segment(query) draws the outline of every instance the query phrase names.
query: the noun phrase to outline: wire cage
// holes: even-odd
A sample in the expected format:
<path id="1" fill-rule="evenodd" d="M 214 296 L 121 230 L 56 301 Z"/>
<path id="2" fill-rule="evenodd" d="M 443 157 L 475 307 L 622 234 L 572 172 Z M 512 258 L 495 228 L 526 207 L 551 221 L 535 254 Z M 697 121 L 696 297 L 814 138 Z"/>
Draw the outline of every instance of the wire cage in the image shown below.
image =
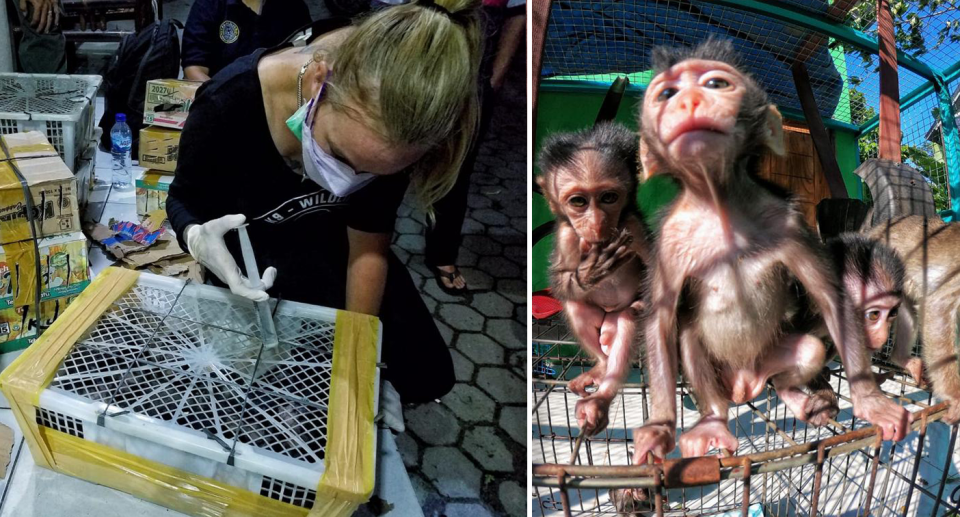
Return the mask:
<path id="1" fill-rule="evenodd" d="M 875 0 L 626 0 L 619 2 L 572 1 L 552 2 L 544 45 L 540 92 L 559 89 L 604 90 L 619 76 L 627 76 L 633 95 L 639 95 L 651 78 L 650 51 L 657 46 L 692 46 L 710 36 L 733 40 L 745 66 L 788 119 L 806 120 L 795 83 L 793 67 L 804 64 L 821 118 L 830 131 L 853 138 L 857 145 L 848 147 L 852 154 L 838 157 L 845 172 L 877 154 L 880 94 Z M 918 169 L 932 186 L 937 210 L 960 207 L 960 192 L 950 192 L 950 184 L 960 185 L 960 171 L 953 171 L 955 180 L 950 181 L 950 162 L 960 168 L 957 137 L 945 133 L 940 120 L 943 112 L 956 116 L 960 108 L 960 5 L 950 0 L 910 0 L 894 3 L 897 48 L 902 52 L 898 62 L 902 160 Z"/>
<path id="2" fill-rule="evenodd" d="M 591 438 L 579 435 L 574 408 L 578 397 L 567 389 L 567 382 L 592 366 L 559 316 L 533 322 L 533 397 L 532 436 L 534 515 L 721 515 L 725 516 L 860 515 L 951 516 L 960 514 L 960 452 L 956 451 L 957 429 L 939 422 L 946 408 L 899 370 L 882 359 L 875 361 L 874 373 L 885 380 L 880 389 L 914 413 L 913 431 L 900 443 L 883 442 L 868 423 L 853 417 L 847 379 L 840 364 L 830 363 L 830 384 L 840 396 L 840 412 L 830 424 L 819 429 L 797 421 L 771 388 L 755 400 L 732 408 L 730 424 L 741 445 L 735 453 L 682 461 L 675 450 L 662 465 L 630 466 L 633 430 L 647 419 L 649 404 L 644 371 L 635 370 L 611 406 L 609 427 Z M 699 416 L 684 382 L 677 383 L 677 395 L 679 432 L 695 423 Z M 618 513 L 610 490 L 644 487 L 647 500 Z"/>
<path id="3" fill-rule="evenodd" d="M 797 421 L 772 389 L 730 411 L 730 425 L 740 445 L 730 456 L 683 460 L 676 451 L 660 465 L 631 466 L 633 429 L 643 424 L 650 411 L 644 371 L 635 369 L 610 408 L 609 426 L 595 437 L 580 436 L 574 412 L 577 396 L 568 390 L 567 382 L 592 366 L 558 316 L 533 321 L 533 408 L 534 513 L 541 515 L 617 515 L 610 489 L 633 488 L 647 499 L 621 515 L 960 515 L 960 454 L 956 451 L 957 429 L 939 422 L 946 408 L 879 353 L 873 365 L 883 391 L 914 414 L 913 431 L 901 443 L 883 443 L 868 423 L 853 417 L 847 377 L 839 362 L 829 363 L 829 382 L 840 398 L 840 412 L 830 424 L 818 429 Z M 866 159 L 877 157 L 880 94 L 876 0 L 626 0 L 619 2 L 552 1 L 544 41 L 537 121 L 538 139 L 553 131 L 573 129 L 570 112 L 587 105 L 588 93 L 600 99 L 617 77 L 628 77 L 627 97 L 639 98 L 652 77 L 650 55 L 655 46 L 693 46 L 711 36 L 732 40 L 743 65 L 787 118 L 812 126 L 821 118 L 850 197 L 870 198 L 852 173 Z M 960 140 L 953 124 L 960 109 L 960 4 L 949 0 L 891 0 L 897 50 L 902 161 L 916 169 L 931 187 L 936 208 L 949 221 L 960 211 Z M 685 382 L 679 381 L 676 390 L 679 430 L 692 426 L 699 417 Z M 808 161 L 786 172 L 791 190 L 807 190 L 815 204 L 823 197 L 799 169 L 813 167 Z M 807 83 L 816 106 L 804 106 L 797 86 Z M 633 115 L 629 103 L 617 113 L 617 120 L 629 123 Z M 534 289 L 546 288 L 546 276 L 534 269 Z M 537 264 L 547 265 L 548 238 L 543 242 Z"/>

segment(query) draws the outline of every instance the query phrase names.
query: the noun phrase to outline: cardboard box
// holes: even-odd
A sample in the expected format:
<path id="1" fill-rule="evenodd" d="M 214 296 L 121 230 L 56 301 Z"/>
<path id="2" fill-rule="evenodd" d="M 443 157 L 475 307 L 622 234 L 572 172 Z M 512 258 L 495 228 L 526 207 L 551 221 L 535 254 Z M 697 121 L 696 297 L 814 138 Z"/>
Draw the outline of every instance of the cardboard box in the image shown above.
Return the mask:
<path id="1" fill-rule="evenodd" d="M 77 295 L 90 284 L 87 248 L 87 241 L 82 231 L 70 234 L 42 239 L 37 244 L 40 253 L 41 301 L 60 297 Z M 0 309 L 16 307 L 33 303 L 36 296 L 36 283 L 37 271 L 34 261 L 36 251 L 32 240 L 27 240 L 0 246 Z"/>
<path id="2" fill-rule="evenodd" d="M 0 245 L 32 238 L 23 186 L 15 171 L 23 176 L 32 199 L 33 209 L 34 230 L 38 238 L 79 231 L 80 227 L 76 179 L 43 134 L 39 132 L 25 132 L 1 136 L 4 146 L 0 150 Z"/>
<path id="3" fill-rule="evenodd" d="M 28 305 L 0 310 L 0 353 L 6 353 L 24 349 L 30 346 L 38 337 L 37 332 L 38 328 L 35 316 L 36 305 Z M 46 329 L 63 314 L 69 304 L 76 300 L 77 296 L 54 298 L 40 303 L 41 318 L 40 322 Z"/>
<path id="4" fill-rule="evenodd" d="M 144 217 L 154 210 L 165 209 L 165 205 L 170 184 L 174 177 L 148 169 L 135 183 L 136 187 L 136 194 L 137 214 Z"/>
<path id="5" fill-rule="evenodd" d="M 26 348 L 37 339 L 37 328 L 35 314 L 35 307 L 33 304 L 0 310 L 0 353 L 6 353 Z"/>
<path id="6" fill-rule="evenodd" d="M 159 79 L 147 81 L 144 109 L 144 124 L 166 127 L 177 129 L 182 129 L 198 89 L 202 83 L 198 81 L 185 81 L 173 79 Z"/>
<path id="7" fill-rule="evenodd" d="M 68 305 L 77 299 L 78 295 L 72 296 L 60 297 L 41 302 L 40 306 L 41 314 L 41 323 L 44 328 L 48 328 L 66 309 Z"/>
<path id="8" fill-rule="evenodd" d="M 178 158 L 181 131 L 172 129 L 150 126 L 140 130 L 139 149 L 139 158 L 140 166 L 156 171 L 175 172 Z"/>

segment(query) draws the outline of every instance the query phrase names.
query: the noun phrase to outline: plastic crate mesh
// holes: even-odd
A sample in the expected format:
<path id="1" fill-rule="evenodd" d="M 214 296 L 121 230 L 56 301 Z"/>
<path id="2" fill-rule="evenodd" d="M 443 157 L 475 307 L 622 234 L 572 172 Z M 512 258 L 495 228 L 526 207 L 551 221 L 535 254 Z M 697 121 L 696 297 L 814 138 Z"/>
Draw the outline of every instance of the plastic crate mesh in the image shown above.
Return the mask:
<path id="1" fill-rule="evenodd" d="M 72 79 L 66 76 L 60 76 L 55 78 L 45 78 L 29 81 L 14 77 L 0 77 L 0 112 L 23 112 L 35 114 L 51 114 L 64 115 L 79 114 L 86 105 L 89 98 L 89 82 L 82 79 Z"/>
<path id="2" fill-rule="evenodd" d="M 264 348 L 259 340 L 254 305 L 236 305 L 223 300 L 197 296 L 189 284 L 180 293 L 138 284 L 113 304 L 86 333 L 63 361 L 51 386 L 107 405 L 106 415 L 129 411 L 199 431 L 231 448 L 238 442 L 312 464 L 322 462 L 326 442 L 327 406 L 330 384 L 335 324 L 280 310 L 275 316 L 280 342 L 278 347 Z"/>

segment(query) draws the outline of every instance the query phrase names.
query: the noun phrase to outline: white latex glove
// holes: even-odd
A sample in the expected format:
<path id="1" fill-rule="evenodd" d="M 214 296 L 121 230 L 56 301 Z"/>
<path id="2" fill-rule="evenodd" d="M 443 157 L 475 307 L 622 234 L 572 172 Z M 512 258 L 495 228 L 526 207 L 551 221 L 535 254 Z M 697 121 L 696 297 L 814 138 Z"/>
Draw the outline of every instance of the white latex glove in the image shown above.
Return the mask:
<path id="1" fill-rule="evenodd" d="M 255 301 L 266 301 L 269 297 L 266 290 L 272 287 L 277 272 L 275 267 L 270 267 L 265 270 L 261 279 L 252 281 L 242 276 L 239 267 L 224 243 L 224 234 L 244 224 L 245 216 L 241 214 L 225 215 L 201 225 L 188 226 L 186 240 L 189 253 L 201 264 L 216 275 L 220 280 L 227 284 L 233 293 Z"/>
<path id="2" fill-rule="evenodd" d="M 385 426 L 398 433 L 404 432 L 405 428 L 400 397 L 398 393 L 389 381 L 385 381 L 380 396 L 380 411 L 379 418 Z"/>

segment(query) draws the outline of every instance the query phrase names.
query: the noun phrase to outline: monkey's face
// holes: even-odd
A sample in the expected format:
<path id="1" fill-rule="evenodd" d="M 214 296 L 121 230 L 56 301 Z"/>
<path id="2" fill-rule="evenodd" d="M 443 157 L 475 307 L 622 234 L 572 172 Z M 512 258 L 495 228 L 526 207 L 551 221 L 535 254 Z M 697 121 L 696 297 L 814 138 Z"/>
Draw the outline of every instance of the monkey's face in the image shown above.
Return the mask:
<path id="1" fill-rule="evenodd" d="M 644 97 L 641 121 L 642 135 L 640 157 L 645 170 L 655 171 L 663 166 L 676 172 L 691 171 L 711 174 L 713 178 L 724 179 L 719 174 L 729 169 L 750 141 L 757 140 L 778 154 L 782 153 L 782 120 L 774 105 L 744 106 L 745 99 L 756 99 L 757 85 L 734 67 L 724 62 L 692 59 L 688 59 L 657 75 L 651 82 Z M 742 117 L 741 110 L 748 114 Z M 749 134 L 758 131 L 762 134 Z"/>
<path id="2" fill-rule="evenodd" d="M 556 193 L 558 205 L 584 244 L 601 244 L 612 238 L 617 230 L 622 210 L 627 202 L 628 190 L 623 181 L 618 181 L 617 175 L 587 172 L 575 175 L 562 173 L 557 175 Z"/>
<path id="3" fill-rule="evenodd" d="M 732 66 L 722 62 L 699 60 L 686 60 L 659 74 L 651 81 L 644 98 L 642 127 L 654 129 L 659 138 L 660 150 L 667 159 L 675 163 L 731 160 L 734 156 L 731 151 L 742 147 L 742 132 L 737 130 L 737 121 L 746 87 L 746 78 Z"/>
<path id="4" fill-rule="evenodd" d="M 875 279 L 871 281 L 861 284 L 858 291 L 850 291 L 851 286 L 847 285 L 848 293 L 855 293 L 853 298 L 860 297 L 857 304 L 857 309 L 863 316 L 863 322 L 866 341 L 866 346 L 873 352 L 879 351 L 887 342 L 891 323 L 896 319 L 901 300 L 896 290 L 890 288 L 889 282 Z"/>

